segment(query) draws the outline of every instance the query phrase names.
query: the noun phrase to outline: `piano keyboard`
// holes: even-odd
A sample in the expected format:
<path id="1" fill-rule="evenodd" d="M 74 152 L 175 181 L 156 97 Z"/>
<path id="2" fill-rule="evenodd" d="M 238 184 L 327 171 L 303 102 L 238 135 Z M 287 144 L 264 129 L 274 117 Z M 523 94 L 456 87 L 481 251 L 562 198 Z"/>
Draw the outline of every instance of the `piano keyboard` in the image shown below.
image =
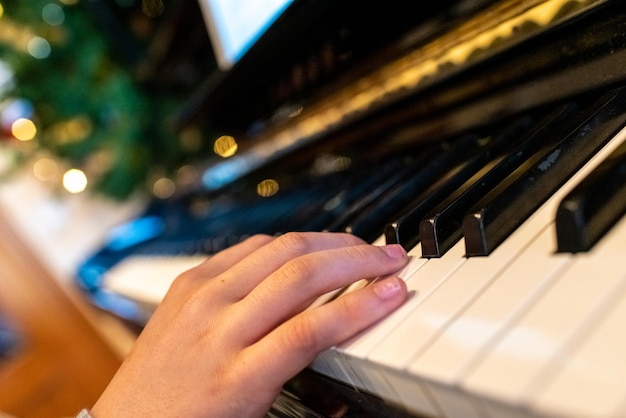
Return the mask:
<path id="1" fill-rule="evenodd" d="M 450 418 L 553 417 L 626 417 L 626 335 L 619 326 L 626 320 L 626 270 L 622 258 L 626 251 L 626 177 L 623 160 L 626 152 L 626 91 L 622 87 L 600 95 L 596 91 L 622 79 L 623 42 L 600 35 L 594 41 L 612 51 L 591 62 L 602 66 L 569 67 L 552 74 L 541 66 L 532 81 L 522 79 L 521 87 L 497 86 L 498 94 L 468 99 L 470 103 L 424 116 L 421 121 L 403 120 L 401 129 L 364 134 L 363 142 L 329 149 L 350 161 L 351 145 L 357 147 L 351 168 L 312 180 L 289 197 L 240 201 L 240 195 L 227 190 L 209 202 L 193 198 L 189 202 L 170 202 L 150 208 L 141 222 L 149 227 L 130 239 L 113 240 L 79 270 L 79 280 L 99 305 L 135 320 L 145 320 L 178 273 L 198 264 L 202 258 L 252 234 L 310 230 L 349 231 L 373 243 L 401 242 L 412 259 L 400 273 L 412 294 L 407 302 L 394 313 L 365 332 L 321 354 L 309 369 L 358 393 L 369 394 L 412 415 Z M 495 68 L 519 67 L 535 58 L 536 43 L 530 53 L 506 56 Z M 555 50 L 564 55 L 590 41 L 584 37 L 573 43 L 557 43 L 540 57 L 552 57 Z M 314 307 L 365 284 L 361 283 L 323 296 Z M 471 83 L 449 85 L 442 95 L 473 90 Z M 146 313 L 128 312 L 119 299 L 134 301 Z M 579 5 L 608 4 L 622 13 L 618 1 L 575 2 Z M 417 109 L 438 102 L 438 96 L 427 96 Z M 607 168 L 607 164 L 617 153 L 622 163 Z M 622 14 L 609 28 L 624 28 Z M 195 209 L 206 207 L 207 211 L 196 217 Z M 424 138 L 441 133 L 429 143 Z"/>
<path id="2" fill-rule="evenodd" d="M 414 258 L 401 274 L 413 296 L 400 309 L 365 333 L 322 354 L 312 365 L 313 369 L 362 391 L 375 394 L 420 415 L 443 417 L 571 416 L 618 417 L 626 415 L 626 335 L 620 326 L 626 318 L 626 273 L 622 258 L 626 248 L 626 218 L 622 219 L 591 252 L 576 254 L 557 252 L 555 216 L 559 203 L 568 192 L 626 140 L 626 130 L 622 130 L 519 228 L 487 257 L 465 257 L 464 241 L 459 241 L 441 258 L 421 258 L 420 244 L 408 251 Z"/>
<path id="3" fill-rule="evenodd" d="M 559 187 L 510 234 L 486 256 L 467 256 L 466 243 L 462 237 L 439 257 L 424 258 L 420 241 L 408 250 L 412 260 L 400 273 L 412 295 L 404 305 L 390 316 L 362 334 L 321 354 L 311 366 L 312 370 L 361 392 L 372 394 L 420 416 L 455 417 L 524 417 L 563 416 L 626 417 L 626 335 L 619 326 L 626 318 L 626 274 L 622 258 L 626 251 L 626 218 L 618 219 L 624 212 L 624 183 L 613 193 L 615 222 L 590 250 L 577 253 L 558 251 L 556 217 L 560 204 L 578 184 L 589 177 L 618 150 L 623 157 L 626 151 L 626 108 L 618 99 L 616 107 L 593 108 L 593 113 L 569 135 L 554 134 L 561 139 L 547 141 L 543 156 L 551 155 L 561 142 L 582 132 L 585 147 L 596 141 L 588 160 Z M 157 304 L 177 272 L 198 264 L 202 257 L 164 257 L 130 256 L 109 270 L 103 285 L 109 292 L 126 296 L 145 304 Z M 155 280 L 155 274 L 137 274 L 138 271 L 167 271 L 168 279 Z M 601 114 L 609 115 L 600 128 L 589 129 Z M 499 155 L 490 170 L 495 170 L 507 158 Z M 519 163 L 523 173 L 533 169 L 531 165 Z M 610 92 L 609 97 L 622 98 L 625 92 Z M 326 295 L 318 303 L 342 296 Z M 384 243 L 385 235 L 381 234 L 375 243 Z M 140 297 L 142 285 L 150 290 Z M 549 161 L 559 168 L 556 156 Z M 535 163 L 546 164 L 541 158 L 535 157 Z M 509 175 L 520 179 L 510 168 Z M 521 133 L 533 128 L 527 126 Z"/>

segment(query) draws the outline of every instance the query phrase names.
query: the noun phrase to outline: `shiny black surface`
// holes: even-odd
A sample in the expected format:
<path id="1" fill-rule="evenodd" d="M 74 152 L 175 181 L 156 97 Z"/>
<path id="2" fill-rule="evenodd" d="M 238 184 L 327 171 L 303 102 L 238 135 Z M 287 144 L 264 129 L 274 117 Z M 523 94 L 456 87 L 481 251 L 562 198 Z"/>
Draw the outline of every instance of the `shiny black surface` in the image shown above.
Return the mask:
<path id="1" fill-rule="evenodd" d="M 564 198 L 560 204 L 556 216 L 556 227 L 558 248 L 558 252 L 584 252 L 592 248 L 604 235 L 626 212 L 626 143 L 624 143 L 609 157 Z"/>
<path id="2" fill-rule="evenodd" d="M 495 190 L 485 196 L 463 219 L 463 232 L 468 256 L 488 255 L 519 226 L 568 179 L 603 145 L 626 123 L 626 91 L 621 89 L 607 94 L 572 120 L 573 124 L 572 128 L 564 127 L 554 133 L 560 140 L 551 148 L 522 175 L 502 191 Z"/>

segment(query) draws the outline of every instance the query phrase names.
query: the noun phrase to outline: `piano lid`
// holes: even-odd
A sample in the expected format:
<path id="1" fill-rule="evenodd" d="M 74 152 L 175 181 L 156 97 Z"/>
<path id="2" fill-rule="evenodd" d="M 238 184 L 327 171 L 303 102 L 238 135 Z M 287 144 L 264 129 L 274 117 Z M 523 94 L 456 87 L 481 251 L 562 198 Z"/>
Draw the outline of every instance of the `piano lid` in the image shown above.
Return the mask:
<path id="1" fill-rule="evenodd" d="M 240 142 L 246 148 L 231 158 L 211 164 L 205 169 L 200 188 L 209 191 L 218 190 L 251 172 L 285 155 L 309 145 L 358 122 L 362 124 L 370 118 L 409 98 L 417 98 L 417 103 L 432 88 L 481 64 L 489 62 L 503 53 L 511 54 L 514 47 L 523 45 L 550 31 L 557 30 L 577 18 L 616 0 L 505 0 L 480 10 L 431 41 L 412 46 L 406 52 L 348 83 L 344 83 L 315 102 L 301 106 L 287 118 L 268 126 L 259 133 L 249 135 Z M 553 94 L 565 96 L 583 91 L 595 85 L 612 81 L 610 75 L 603 74 L 594 79 L 587 79 L 578 86 L 567 88 Z M 535 65 L 540 66 L 546 64 L 539 59 Z M 502 113 L 503 109 L 496 109 L 493 113 Z M 534 103 L 520 103 L 526 107 Z"/>

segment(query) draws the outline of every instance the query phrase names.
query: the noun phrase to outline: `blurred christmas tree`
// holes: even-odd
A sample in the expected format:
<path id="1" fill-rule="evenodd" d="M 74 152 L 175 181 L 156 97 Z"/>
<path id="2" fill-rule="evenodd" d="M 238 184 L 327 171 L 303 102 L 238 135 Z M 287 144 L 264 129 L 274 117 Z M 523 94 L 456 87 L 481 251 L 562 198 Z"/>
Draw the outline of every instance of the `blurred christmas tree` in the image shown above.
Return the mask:
<path id="1" fill-rule="evenodd" d="M 80 169 L 89 181 L 89 189 L 118 199 L 124 198 L 138 190 L 152 190 L 156 180 L 173 178 L 177 170 L 200 154 L 198 134 L 175 132 L 169 120 L 184 97 L 184 92 L 158 88 L 151 84 L 138 82 L 137 70 L 161 16 L 166 12 L 161 0 L 136 2 L 132 0 L 115 0 L 119 9 L 126 12 L 124 23 L 135 30 L 132 35 L 115 46 L 106 30 L 114 32 L 120 21 L 111 20 L 99 26 L 92 4 L 77 0 L 0 0 L 0 107 L 4 147 L 11 146 L 19 165 L 46 154 L 65 169 Z"/>

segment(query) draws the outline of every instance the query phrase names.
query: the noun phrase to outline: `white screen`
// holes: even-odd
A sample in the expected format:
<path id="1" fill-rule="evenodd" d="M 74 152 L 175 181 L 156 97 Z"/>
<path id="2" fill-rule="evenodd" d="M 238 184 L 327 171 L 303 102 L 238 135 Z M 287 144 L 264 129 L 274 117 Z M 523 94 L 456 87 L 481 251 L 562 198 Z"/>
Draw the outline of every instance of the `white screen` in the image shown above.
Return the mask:
<path id="1" fill-rule="evenodd" d="M 268 28 L 293 0 L 198 0 L 202 9 L 219 67 L 224 70 L 231 68 L 234 63 L 241 58 L 244 54 L 261 35 Z"/>

